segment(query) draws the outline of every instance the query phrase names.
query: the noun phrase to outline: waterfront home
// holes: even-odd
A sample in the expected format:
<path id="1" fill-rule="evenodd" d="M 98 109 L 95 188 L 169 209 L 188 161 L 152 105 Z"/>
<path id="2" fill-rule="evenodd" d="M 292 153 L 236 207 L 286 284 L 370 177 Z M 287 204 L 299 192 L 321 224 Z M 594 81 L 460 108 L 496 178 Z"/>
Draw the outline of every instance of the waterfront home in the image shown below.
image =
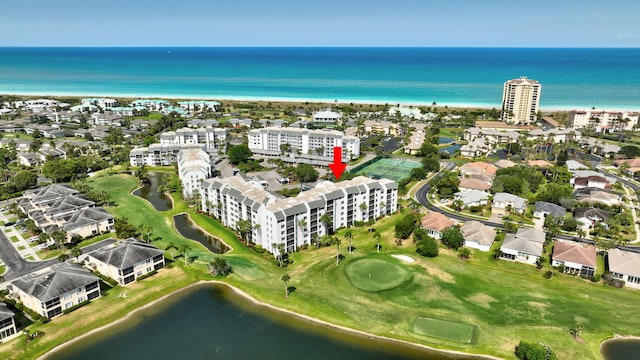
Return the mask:
<path id="1" fill-rule="evenodd" d="M 221 104 L 215 101 L 197 100 L 192 100 L 188 101 L 182 101 L 177 104 L 182 108 L 188 111 L 203 111 L 207 110 L 216 112 L 221 110 Z"/>
<path id="2" fill-rule="evenodd" d="M 610 206 L 617 205 L 621 204 L 622 200 L 621 196 L 615 192 L 611 190 L 602 189 L 596 188 L 591 188 L 587 187 L 576 190 L 574 193 L 577 201 L 583 203 L 599 203 L 604 204 Z"/>
<path id="3" fill-rule="evenodd" d="M 467 221 L 460 229 L 464 239 L 464 246 L 486 252 L 489 251 L 495 239 L 496 233 L 495 228 L 487 226 L 478 221 L 472 220 L 474 221 Z"/>
<path id="4" fill-rule="evenodd" d="M 142 107 L 148 110 L 153 111 L 158 111 L 162 109 L 171 105 L 168 101 L 159 99 L 141 99 L 133 101 L 130 105 L 132 107 L 140 108 Z"/>
<path id="5" fill-rule="evenodd" d="M 454 194 L 454 200 L 460 200 L 463 204 L 462 208 L 467 208 L 471 206 L 483 206 L 488 204 L 491 194 L 487 192 L 478 190 L 464 190 Z"/>
<path id="6" fill-rule="evenodd" d="M 556 240 L 553 248 L 552 259 L 552 265 L 555 267 L 559 267 L 564 266 L 564 272 L 585 277 L 592 277 L 595 272 L 597 255 L 595 247 L 591 245 L 561 240 Z"/>
<path id="7" fill-rule="evenodd" d="M 626 111 L 622 112 L 617 111 L 597 110 L 574 110 L 569 113 L 569 126 L 575 129 L 590 128 L 597 132 L 616 132 L 624 130 L 634 130 L 634 125 L 638 124 L 639 116 L 638 112 L 630 112 Z"/>
<path id="8" fill-rule="evenodd" d="M 492 148 L 484 139 L 479 138 L 461 146 L 459 150 L 461 156 L 468 158 L 473 158 L 486 155 Z"/>
<path id="9" fill-rule="evenodd" d="M 126 285 L 151 272 L 156 271 L 164 267 L 165 263 L 163 252 L 152 245 L 130 238 L 93 251 L 87 254 L 85 261 L 87 266 L 97 271 L 101 274 L 115 280 L 121 285 Z"/>
<path id="10" fill-rule="evenodd" d="M 535 201 L 535 209 L 532 215 L 537 218 L 544 218 L 549 215 L 562 219 L 566 216 L 566 208 L 563 207 L 556 204 L 551 203 L 542 201 Z"/>
<path id="11" fill-rule="evenodd" d="M 518 196 L 509 193 L 499 192 L 494 195 L 492 205 L 492 212 L 500 213 L 504 213 L 508 209 L 517 213 L 521 214 L 525 212 L 527 203 L 527 200 Z"/>
<path id="12" fill-rule="evenodd" d="M 99 283 L 100 279 L 79 265 L 70 263 L 63 263 L 52 266 L 49 270 L 39 273 L 33 273 L 13 281 L 6 287 L 10 290 L 11 297 L 21 302 L 25 306 L 46 318 L 51 318 L 59 315 L 69 308 L 97 298 L 101 296 Z"/>
<path id="13" fill-rule="evenodd" d="M 7 338 L 16 334 L 17 332 L 16 324 L 14 319 L 15 315 L 14 312 L 7 308 L 6 304 L 0 301 L 0 342 Z"/>
<path id="14" fill-rule="evenodd" d="M 525 237 L 520 237 L 515 234 L 510 233 L 506 235 L 500 250 L 500 258 L 508 260 L 526 263 L 532 265 L 536 264 L 543 252 L 543 242 L 534 241 Z"/>
<path id="15" fill-rule="evenodd" d="M 637 289 L 640 289 L 640 254 L 635 252 L 627 251 L 616 248 L 609 250 L 607 255 L 608 261 L 608 269 L 614 278 L 625 282 L 627 286 Z"/>
<path id="16" fill-rule="evenodd" d="M 456 223 L 444 215 L 440 213 L 436 212 L 430 212 L 421 219 L 421 227 L 426 230 L 430 236 L 436 239 L 440 239 L 444 230 L 450 227 Z"/>
<path id="17" fill-rule="evenodd" d="M 574 217 L 578 222 L 582 228 L 587 229 L 594 227 L 596 223 L 604 221 L 612 216 L 608 211 L 596 208 L 579 207 L 574 210 Z"/>
<path id="18" fill-rule="evenodd" d="M 479 179 L 463 177 L 461 179 L 458 187 L 460 191 L 471 190 L 486 191 L 491 189 L 491 183 L 487 181 Z"/>

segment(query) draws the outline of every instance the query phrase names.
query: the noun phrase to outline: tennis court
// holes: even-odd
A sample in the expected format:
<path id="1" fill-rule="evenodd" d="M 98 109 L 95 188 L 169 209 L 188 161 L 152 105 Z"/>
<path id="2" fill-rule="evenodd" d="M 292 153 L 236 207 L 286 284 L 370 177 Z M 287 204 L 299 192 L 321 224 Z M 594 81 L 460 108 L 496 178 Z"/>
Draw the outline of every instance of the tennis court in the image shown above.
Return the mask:
<path id="1" fill-rule="evenodd" d="M 403 179 L 409 177 L 411 169 L 422 166 L 419 162 L 410 160 L 387 158 L 377 158 L 352 170 L 351 173 L 377 178 L 386 178 L 398 182 Z"/>

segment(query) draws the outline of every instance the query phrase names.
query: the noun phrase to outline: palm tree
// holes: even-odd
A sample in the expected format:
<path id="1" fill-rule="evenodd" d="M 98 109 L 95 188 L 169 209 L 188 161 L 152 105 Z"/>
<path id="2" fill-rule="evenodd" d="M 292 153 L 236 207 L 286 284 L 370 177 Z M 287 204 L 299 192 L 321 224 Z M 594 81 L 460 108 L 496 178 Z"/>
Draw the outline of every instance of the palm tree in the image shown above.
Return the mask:
<path id="1" fill-rule="evenodd" d="M 324 213 L 320 218 L 320 221 L 324 224 L 327 235 L 328 234 L 332 233 L 333 218 L 328 213 Z"/>
<path id="2" fill-rule="evenodd" d="M 306 241 L 304 241 L 306 237 L 306 235 L 305 237 L 307 230 L 307 223 L 305 218 L 303 217 L 299 219 L 297 224 L 299 230 L 302 234 L 303 239 L 303 243 Z"/>
<path id="3" fill-rule="evenodd" d="M 582 228 L 579 227 L 576 231 L 579 240 L 583 239 L 586 235 L 586 231 Z"/>
<path id="4" fill-rule="evenodd" d="M 281 276 L 281 280 L 284 282 L 285 288 L 285 298 L 288 298 L 289 296 L 288 283 L 290 280 L 291 279 L 289 275 L 285 273 Z"/>
<path id="5" fill-rule="evenodd" d="M 247 220 L 239 220 L 236 224 L 236 228 L 237 230 L 240 234 L 242 239 L 247 240 L 247 244 L 248 243 L 250 242 L 246 239 L 247 232 L 251 231 L 252 227 L 251 223 Z"/>
<path id="6" fill-rule="evenodd" d="M 177 246 L 172 242 L 169 242 L 166 247 L 165 250 L 166 251 L 170 251 L 171 256 L 171 260 L 174 260 L 175 258 L 175 256 L 173 250 L 179 250 Z"/>
<path id="7" fill-rule="evenodd" d="M 379 252 L 381 246 L 380 243 L 381 236 L 380 232 L 375 231 L 373 235 L 374 240 L 376 240 L 376 244 L 377 252 Z"/>
<path id="8" fill-rule="evenodd" d="M 337 247 L 336 264 L 337 267 L 339 265 L 340 257 L 340 247 L 341 241 L 339 237 L 335 236 L 333 239 L 333 240 Z"/>
<path id="9" fill-rule="evenodd" d="M 181 246 L 181 249 L 180 249 L 183 254 L 183 257 L 186 265 L 188 265 L 188 256 L 187 256 L 189 249 L 190 251 L 190 246 L 187 244 L 185 244 Z"/>
<path id="10" fill-rule="evenodd" d="M 353 234 L 351 229 L 347 229 L 345 232 L 345 237 L 349 242 L 349 244 L 348 251 L 350 255 L 352 252 L 352 242 Z"/>
<path id="11" fill-rule="evenodd" d="M 73 247 L 71 250 L 70 254 L 76 259 L 76 263 L 78 261 L 78 257 L 83 254 L 81 249 L 77 247 Z"/>

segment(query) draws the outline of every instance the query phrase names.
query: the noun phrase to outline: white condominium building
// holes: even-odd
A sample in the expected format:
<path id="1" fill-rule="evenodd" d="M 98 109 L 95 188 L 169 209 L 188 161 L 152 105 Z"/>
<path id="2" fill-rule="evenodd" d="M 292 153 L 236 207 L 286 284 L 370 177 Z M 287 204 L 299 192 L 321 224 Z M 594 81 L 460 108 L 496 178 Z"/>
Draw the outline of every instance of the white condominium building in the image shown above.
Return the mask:
<path id="1" fill-rule="evenodd" d="M 171 131 L 160 134 L 160 143 L 153 144 L 148 147 L 133 148 L 130 152 L 130 166 L 165 166 L 175 164 L 177 160 L 177 155 L 181 150 L 190 149 L 194 149 L 215 150 L 222 153 L 226 150 L 226 130 L 217 128 L 182 128 L 175 131 Z"/>
<path id="2" fill-rule="evenodd" d="M 200 190 L 200 184 L 202 180 L 212 177 L 212 168 L 210 156 L 204 150 L 196 148 L 180 150 L 177 156 L 178 174 L 182 184 L 184 198 L 190 198 L 193 194 L 194 190 Z"/>
<path id="3" fill-rule="evenodd" d="M 198 149 L 202 149 L 203 145 L 195 144 L 177 144 L 165 145 L 156 143 L 146 147 L 135 148 L 130 151 L 130 165 L 139 167 L 142 166 L 167 166 L 175 164 L 177 161 L 177 155 L 181 150 L 197 148 Z"/>
<path id="4" fill-rule="evenodd" d="M 599 111 L 591 110 L 582 111 L 576 110 L 569 113 L 569 126 L 575 129 L 590 128 L 597 132 L 614 132 L 626 130 L 632 130 L 638 126 L 639 116 L 638 112 L 622 112 L 598 110 Z"/>
<path id="5" fill-rule="evenodd" d="M 204 180 L 201 185 L 202 203 L 203 210 L 220 219 L 225 226 L 236 230 L 241 219 L 250 223 L 251 229 L 245 236 L 247 240 L 256 244 L 273 253 L 278 254 L 277 248 L 282 245 L 287 252 L 295 251 L 301 246 L 311 244 L 324 235 L 332 233 L 334 229 L 353 225 L 355 221 L 367 221 L 397 211 L 397 183 L 387 179 L 374 180 L 363 176 L 359 176 L 351 180 L 336 183 L 325 181 L 318 184 L 315 188 L 300 193 L 297 197 L 285 198 L 268 192 L 257 183 L 247 181 L 239 176 L 224 178 L 216 178 Z"/>
<path id="6" fill-rule="evenodd" d="M 347 163 L 350 159 L 360 157 L 360 138 L 352 136 L 346 136 L 341 132 L 333 130 L 312 130 L 308 129 L 267 127 L 259 129 L 253 129 L 248 132 L 248 147 L 252 152 L 261 156 L 268 156 L 281 157 L 283 161 L 309 163 L 315 165 L 326 165 L 333 162 L 334 147 L 342 147 L 342 161 Z"/>
<path id="7" fill-rule="evenodd" d="M 508 123 L 517 125 L 534 123 L 538 112 L 541 89 L 541 85 L 538 81 L 532 80 L 525 77 L 520 78 L 507 81 L 504 85 L 502 105 L 502 120 Z"/>
<path id="8" fill-rule="evenodd" d="M 226 144 L 226 129 L 220 128 L 189 128 L 185 127 L 174 131 L 163 132 L 160 136 L 160 144 L 166 145 L 173 144 L 198 144 L 202 145 L 207 149 L 214 149 L 224 151 Z"/>

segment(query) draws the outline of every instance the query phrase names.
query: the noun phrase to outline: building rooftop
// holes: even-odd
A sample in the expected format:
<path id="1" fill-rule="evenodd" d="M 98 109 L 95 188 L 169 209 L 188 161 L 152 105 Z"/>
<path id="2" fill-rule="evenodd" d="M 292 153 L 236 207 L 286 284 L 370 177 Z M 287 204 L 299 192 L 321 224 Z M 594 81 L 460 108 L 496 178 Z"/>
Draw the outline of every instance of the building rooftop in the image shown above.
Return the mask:
<path id="1" fill-rule="evenodd" d="M 596 250 L 594 246 L 590 245 L 567 241 L 560 240 L 556 240 L 553 249 L 553 254 L 552 256 L 553 260 L 557 260 L 590 266 L 595 268 L 597 256 Z"/>
<path id="2" fill-rule="evenodd" d="M 144 243 L 132 238 L 129 238 L 94 251 L 88 254 L 90 256 L 106 264 L 113 266 L 118 269 L 122 270 L 159 255 L 163 255 L 163 251 L 150 244 Z"/>
<path id="3" fill-rule="evenodd" d="M 616 248 L 608 251 L 608 259 L 609 271 L 622 274 L 630 275 L 636 277 L 640 277 L 640 254 L 633 252 L 621 250 Z"/>
<path id="4" fill-rule="evenodd" d="M 474 221 L 467 221 L 460 229 L 465 240 L 475 242 L 481 245 L 491 245 L 494 241 L 496 234 L 495 228 L 490 227 L 483 224 L 478 221 L 472 220 Z"/>
<path id="5" fill-rule="evenodd" d="M 12 285 L 43 302 L 50 300 L 99 280 L 99 278 L 92 274 L 87 270 L 76 264 L 66 263 L 53 265 L 50 270 L 40 274 L 31 274 L 13 281 Z"/>
<path id="6" fill-rule="evenodd" d="M 447 228 L 448 228 L 456 223 L 444 215 L 440 213 L 436 212 L 430 212 L 421 219 L 421 224 L 423 228 L 438 231 L 436 232 L 441 232 Z"/>

